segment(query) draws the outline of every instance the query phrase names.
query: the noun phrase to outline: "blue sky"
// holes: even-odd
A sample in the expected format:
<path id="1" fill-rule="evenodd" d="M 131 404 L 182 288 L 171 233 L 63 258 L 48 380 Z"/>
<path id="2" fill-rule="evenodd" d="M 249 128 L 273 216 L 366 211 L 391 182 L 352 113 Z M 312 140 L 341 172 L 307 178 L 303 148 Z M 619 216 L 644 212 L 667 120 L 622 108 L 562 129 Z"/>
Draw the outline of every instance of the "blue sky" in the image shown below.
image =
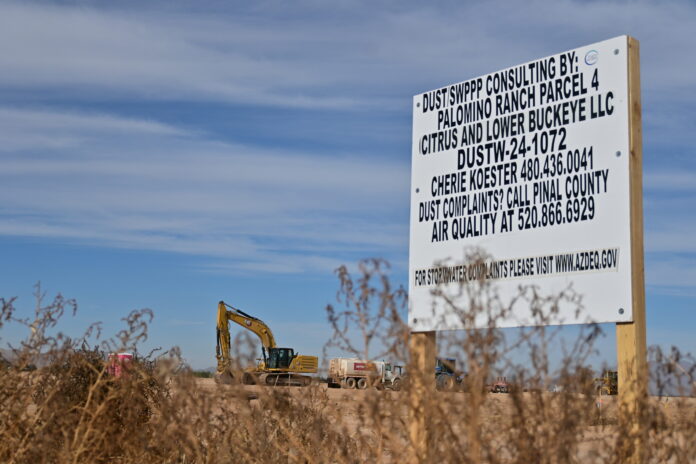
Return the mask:
<path id="1" fill-rule="evenodd" d="M 59 292 L 78 300 L 80 313 L 63 327 L 74 332 L 99 319 L 111 333 L 129 310 L 150 306 L 156 313 L 148 346 L 181 346 L 185 357 L 197 368 L 214 365 L 214 313 L 221 298 L 269 321 L 280 343 L 317 355 L 329 335 L 323 306 L 334 301 L 337 284 L 333 271 L 340 264 L 354 265 L 360 258 L 380 256 L 392 262 L 394 280 L 406 284 L 410 168 L 411 98 L 415 93 L 626 33 L 641 40 L 644 123 L 644 162 L 648 343 L 696 351 L 696 245 L 691 235 L 696 223 L 696 131 L 695 3 L 691 2 L 586 2 L 548 0 L 528 2 L 318 2 L 185 2 L 0 2 L 0 257 L 0 296 L 19 296 L 18 307 L 26 313 L 33 308 L 32 285 L 40 280 L 49 294 Z M 604 356 L 613 363 L 613 328 L 607 325 Z M 3 334 L 3 343 L 17 334 Z"/>

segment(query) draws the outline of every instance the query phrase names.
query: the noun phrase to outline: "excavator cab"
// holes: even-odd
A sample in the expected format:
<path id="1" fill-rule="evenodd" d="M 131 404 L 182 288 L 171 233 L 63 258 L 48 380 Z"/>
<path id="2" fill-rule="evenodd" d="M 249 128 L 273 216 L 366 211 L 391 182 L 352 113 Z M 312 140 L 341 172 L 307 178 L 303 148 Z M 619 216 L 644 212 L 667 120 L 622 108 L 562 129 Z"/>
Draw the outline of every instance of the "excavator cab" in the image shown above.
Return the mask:
<path id="1" fill-rule="evenodd" d="M 269 348 L 267 368 L 272 369 L 286 369 L 290 367 L 290 364 L 295 356 L 293 348 Z"/>

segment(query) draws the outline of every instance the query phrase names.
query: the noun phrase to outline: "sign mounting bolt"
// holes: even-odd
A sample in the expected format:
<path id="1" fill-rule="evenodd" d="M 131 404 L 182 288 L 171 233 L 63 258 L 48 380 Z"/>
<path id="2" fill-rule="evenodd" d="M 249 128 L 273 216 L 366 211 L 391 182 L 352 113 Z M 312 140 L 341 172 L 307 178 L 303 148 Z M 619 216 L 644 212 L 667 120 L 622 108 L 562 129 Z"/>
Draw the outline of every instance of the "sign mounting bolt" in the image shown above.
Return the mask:
<path id="1" fill-rule="evenodd" d="M 616 157 L 620 157 L 621 155 L 621 151 L 616 151 Z"/>
<path id="2" fill-rule="evenodd" d="M 623 308 L 619 308 L 618 312 L 619 312 L 620 315 L 624 314 L 624 310 Z"/>

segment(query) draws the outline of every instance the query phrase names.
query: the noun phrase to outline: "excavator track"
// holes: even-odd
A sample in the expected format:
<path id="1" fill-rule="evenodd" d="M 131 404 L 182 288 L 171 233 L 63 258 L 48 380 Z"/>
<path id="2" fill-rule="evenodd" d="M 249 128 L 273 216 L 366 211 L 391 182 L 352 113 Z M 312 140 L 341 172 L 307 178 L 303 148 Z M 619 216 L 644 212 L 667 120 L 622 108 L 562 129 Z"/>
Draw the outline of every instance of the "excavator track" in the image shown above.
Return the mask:
<path id="1" fill-rule="evenodd" d="M 262 385 L 273 386 L 309 386 L 313 377 L 289 373 L 269 373 L 267 374 L 262 374 L 258 377 L 259 381 L 258 383 Z"/>

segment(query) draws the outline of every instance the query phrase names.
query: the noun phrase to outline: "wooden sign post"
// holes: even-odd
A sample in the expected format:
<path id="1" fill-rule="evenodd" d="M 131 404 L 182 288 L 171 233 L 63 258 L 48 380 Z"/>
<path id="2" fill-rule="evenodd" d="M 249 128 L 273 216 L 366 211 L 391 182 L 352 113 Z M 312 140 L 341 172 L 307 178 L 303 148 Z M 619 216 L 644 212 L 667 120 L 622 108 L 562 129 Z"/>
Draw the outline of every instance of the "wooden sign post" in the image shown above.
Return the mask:
<path id="1" fill-rule="evenodd" d="M 633 322 L 616 323 L 618 378 L 618 392 L 620 407 L 620 417 L 626 430 L 631 430 L 630 435 L 625 442 L 626 446 L 625 452 L 632 457 L 632 462 L 639 463 L 645 461 L 644 436 L 645 431 L 640 418 L 640 405 L 648 395 L 648 380 L 646 334 L 643 227 L 642 184 L 642 132 L 641 109 L 639 41 L 629 36 L 628 41 L 629 144 L 631 240 Z"/>
<path id="2" fill-rule="evenodd" d="M 410 361 L 408 373 L 411 384 L 409 390 L 409 418 L 410 422 L 409 433 L 411 442 L 413 462 L 430 462 L 428 454 L 431 437 L 429 436 L 427 401 L 435 391 L 435 359 L 437 354 L 436 345 L 436 331 L 428 332 L 411 332 L 409 342 Z"/>

